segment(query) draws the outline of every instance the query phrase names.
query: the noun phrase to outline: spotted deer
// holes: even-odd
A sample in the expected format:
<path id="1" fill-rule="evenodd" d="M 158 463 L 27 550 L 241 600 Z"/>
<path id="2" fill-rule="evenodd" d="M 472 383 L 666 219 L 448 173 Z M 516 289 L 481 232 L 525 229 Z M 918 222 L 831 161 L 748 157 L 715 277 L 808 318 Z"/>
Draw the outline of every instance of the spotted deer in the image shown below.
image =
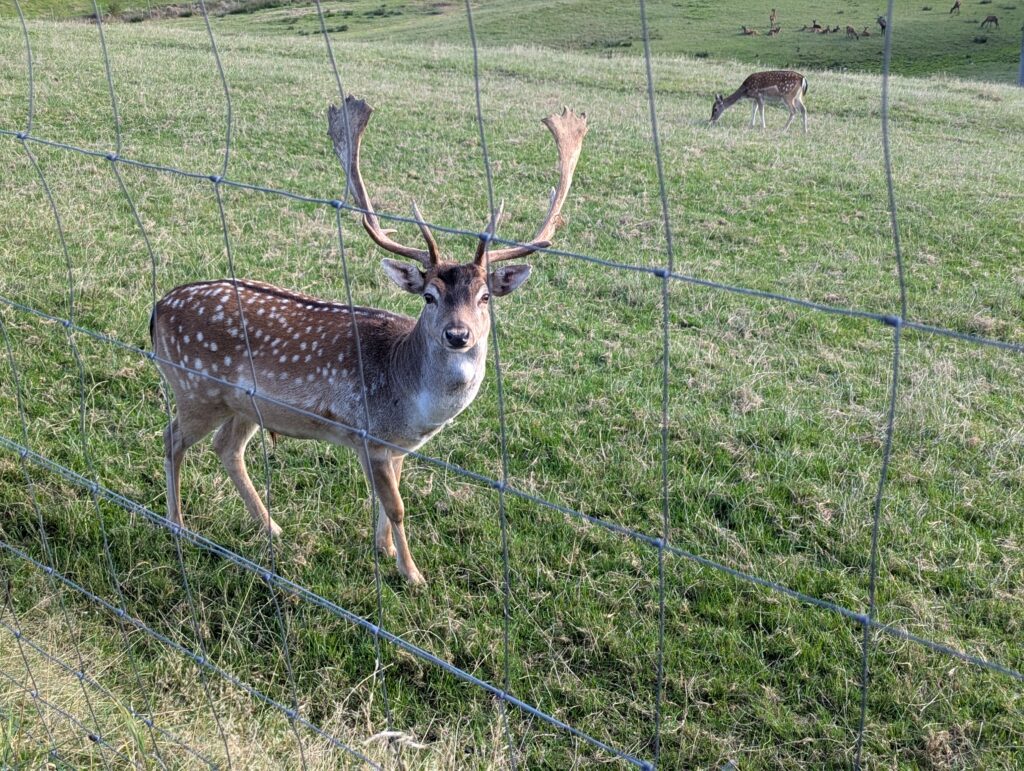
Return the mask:
<path id="1" fill-rule="evenodd" d="M 760 110 L 762 128 L 765 128 L 764 110 L 767 101 L 782 101 L 791 113 L 783 131 L 788 129 L 797 112 L 798 107 L 802 114 L 803 130 L 807 132 L 807 112 L 802 100 L 808 88 L 807 80 L 800 73 L 793 71 L 766 71 L 751 74 L 734 93 L 727 97 L 716 94 L 710 123 L 716 124 L 723 112 L 741 99 L 750 99 L 754 103 L 750 127 L 756 126 L 757 115 Z"/>
<path id="2" fill-rule="evenodd" d="M 155 305 L 150 326 L 157 363 L 175 396 L 176 414 L 164 433 L 168 519 L 181 527 L 180 466 L 186 450 L 216 429 L 213 445 L 252 518 L 274 537 L 281 533 L 252 484 L 243 459 L 246 446 L 260 426 L 284 436 L 322 440 L 354 449 L 379 504 L 375 534 L 376 548 L 397 560 L 397 569 L 412 585 L 425 583 L 410 552 L 404 527 L 404 505 L 398 488 L 405 454 L 420 447 L 473 402 L 485 374 L 491 298 L 510 294 L 527 280 L 532 268 L 524 263 L 491 267 L 547 247 L 558 226 L 587 129 L 586 115 L 564 110 L 543 120 L 556 142 L 559 180 L 542 224 L 531 242 L 506 248 L 488 248 L 501 215 L 494 213 L 470 263 L 447 261 L 414 201 L 411 208 L 427 249 L 402 245 L 383 229 L 366 190 L 360 167 L 360 142 L 373 109 L 363 101 L 348 97 L 342 108 L 330 107 L 327 130 L 369 237 L 382 249 L 412 262 L 383 259 L 384 273 L 404 291 L 421 296 L 424 304 L 418 318 L 322 299 L 257 281 L 223 279 L 189 284 L 171 290 Z"/>

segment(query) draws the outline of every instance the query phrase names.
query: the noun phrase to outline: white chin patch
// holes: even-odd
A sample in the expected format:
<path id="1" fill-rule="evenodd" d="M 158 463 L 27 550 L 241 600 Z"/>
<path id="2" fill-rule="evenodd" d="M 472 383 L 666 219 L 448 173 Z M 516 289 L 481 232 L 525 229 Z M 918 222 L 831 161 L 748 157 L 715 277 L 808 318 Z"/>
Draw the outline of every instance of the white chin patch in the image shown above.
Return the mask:
<path id="1" fill-rule="evenodd" d="M 473 357 L 467 356 L 460 356 L 454 358 L 452 366 L 454 378 L 463 383 L 467 383 L 473 380 L 476 373 L 476 363 Z"/>

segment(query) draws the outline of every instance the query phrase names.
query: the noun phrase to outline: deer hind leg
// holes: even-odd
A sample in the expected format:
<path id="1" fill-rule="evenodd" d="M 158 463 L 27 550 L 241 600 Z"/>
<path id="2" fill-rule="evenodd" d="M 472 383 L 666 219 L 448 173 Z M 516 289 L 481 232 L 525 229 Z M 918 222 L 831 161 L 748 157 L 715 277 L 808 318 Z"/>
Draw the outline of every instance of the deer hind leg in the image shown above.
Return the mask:
<path id="1" fill-rule="evenodd" d="M 382 553 L 389 557 L 396 557 L 396 551 L 393 543 L 392 524 L 379 498 L 377 502 L 378 510 L 378 516 L 375 535 L 376 548 Z M 400 484 L 400 480 L 405 456 L 396 454 L 391 457 L 391 462 L 396 485 Z"/>
<path id="2" fill-rule="evenodd" d="M 762 129 L 766 129 L 765 114 L 765 109 L 766 107 L 765 100 L 762 98 L 758 100 L 759 109 L 760 107 L 761 125 Z"/>
<path id="3" fill-rule="evenodd" d="M 360 452 L 360 458 L 369 481 L 373 486 L 381 506 L 390 524 L 398 571 L 413 585 L 425 585 L 425 580 L 415 564 L 408 546 L 404 528 L 404 506 L 398 487 L 398 480 L 391 452 L 371 449 L 368 458 L 364 452 Z M 378 533 L 380 529 L 378 521 Z"/>
<path id="4" fill-rule="evenodd" d="M 752 114 L 751 118 L 750 127 L 753 128 L 756 126 L 756 122 L 758 111 L 758 102 L 755 98 L 752 101 Z"/>
<path id="5" fill-rule="evenodd" d="M 253 486 L 245 465 L 244 454 L 246 446 L 259 427 L 256 423 L 236 415 L 221 426 L 214 438 L 214 447 L 231 480 L 240 494 L 249 513 L 257 523 L 275 537 L 280 536 L 281 528 L 272 518 Z"/>
<path id="6" fill-rule="evenodd" d="M 791 124 L 795 117 L 797 112 L 794 99 L 794 102 L 787 102 L 786 105 L 788 108 L 790 113 L 789 118 L 786 123 L 783 130 L 784 133 L 787 132 Z"/>
<path id="7" fill-rule="evenodd" d="M 170 423 L 164 433 L 165 459 L 165 470 L 167 486 L 167 518 L 176 525 L 183 526 L 183 519 L 181 510 L 180 479 L 181 464 L 186 451 L 206 436 L 224 420 L 226 414 L 203 404 L 202 409 L 188 409 L 179 402 L 178 415 Z"/>

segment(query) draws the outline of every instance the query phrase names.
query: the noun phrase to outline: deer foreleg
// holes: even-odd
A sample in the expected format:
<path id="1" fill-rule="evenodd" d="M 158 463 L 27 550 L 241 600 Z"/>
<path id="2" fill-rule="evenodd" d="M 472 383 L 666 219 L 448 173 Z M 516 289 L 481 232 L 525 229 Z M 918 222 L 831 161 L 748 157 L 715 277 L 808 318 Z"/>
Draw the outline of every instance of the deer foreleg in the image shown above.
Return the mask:
<path id="1" fill-rule="evenodd" d="M 257 424 L 236 415 L 223 424 L 214 439 L 214 448 L 221 460 L 231 480 L 240 494 L 249 513 L 257 523 L 276 537 L 281 534 L 281 529 L 271 516 L 253 486 L 245 466 L 244 457 L 245 447 L 258 428 Z"/>
<path id="2" fill-rule="evenodd" d="M 756 122 L 758 109 L 758 102 L 755 98 L 752 101 L 752 114 L 751 118 L 750 127 L 752 128 L 756 126 Z"/>
<path id="3" fill-rule="evenodd" d="M 396 557 L 396 552 L 393 542 L 391 523 L 383 506 L 378 499 L 378 517 L 376 526 L 375 537 L 376 548 L 382 553 L 390 557 Z M 393 455 L 391 461 L 396 483 L 399 484 L 405 455 Z"/>
<path id="4" fill-rule="evenodd" d="M 415 564 L 408 545 L 404 528 L 404 504 L 401 498 L 398 486 L 398 477 L 390 452 L 370 450 L 369 457 L 362 457 L 365 453 L 360 453 L 364 468 L 390 524 L 398 571 L 413 585 L 421 585 L 426 582 Z M 378 534 L 380 531 L 380 524 L 378 519 Z"/>

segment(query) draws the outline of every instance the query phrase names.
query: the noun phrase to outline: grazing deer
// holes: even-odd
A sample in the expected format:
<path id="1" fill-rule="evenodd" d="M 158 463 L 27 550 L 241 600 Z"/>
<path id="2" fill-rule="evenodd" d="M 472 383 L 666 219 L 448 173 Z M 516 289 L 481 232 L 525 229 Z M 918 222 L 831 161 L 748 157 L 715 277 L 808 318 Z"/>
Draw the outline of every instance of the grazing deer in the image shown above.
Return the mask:
<path id="1" fill-rule="evenodd" d="M 359 154 L 361 138 L 373 108 L 349 96 L 342 108 L 329 108 L 329 134 L 357 206 L 366 212 L 361 223 L 378 247 L 418 264 L 384 259 L 383 270 L 399 287 L 425 300 L 418 320 L 381 310 L 323 300 L 255 281 L 224 280 L 193 283 L 173 289 L 156 304 L 151 321 L 151 334 L 160 369 L 174 393 L 178 413 L 164 433 L 169 519 L 181 527 L 180 466 L 186 450 L 219 426 L 213 444 L 252 518 L 274 536 L 281 534 L 250 481 L 244 462 L 245 446 L 260 426 L 285 436 L 320 439 L 354 449 L 380 505 L 375 532 L 376 548 L 397 559 L 398 570 L 412 585 L 424 582 L 408 548 L 399 483 L 405 453 L 420 447 L 473 402 L 485 374 L 490 298 L 510 294 L 529 277 L 531 266 L 520 262 L 488 271 L 488 266 L 527 255 L 547 246 L 558 225 L 587 128 L 586 116 L 564 111 L 543 120 L 556 142 L 560 180 L 552 195 L 547 215 L 533 240 L 518 247 L 487 249 L 501 213 L 493 215 L 472 261 L 461 264 L 443 259 L 433 236 L 413 202 L 413 215 L 426 242 L 426 250 L 397 243 L 381 226 L 362 179 Z"/>
<path id="2" fill-rule="evenodd" d="M 800 73 L 793 71 L 766 71 L 753 74 L 746 78 L 738 89 L 727 98 L 717 93 L 713 107 L 710 124 L 716 124 L 724 111 L 742 99 L 751 99 L 753 103 L 751 127 L 755 126 L 758 113 L 760 109 L 762 129 L 766 127 L 764 114 L 766 101 L 782 101 L 790 109 L 790 116 L 784 128 L 786 132 L 799 109 L 802 114 L 803 130 L 807 133 L 807 112 L 802 100 L 808 88 L 807 80 Z"/>
<path id="3" fill-rule="evenodd" d="M 955 1 L 949 12 L 949 15 L 959 15 L 961 10 L 961 4 L 960 0 L 955 0 Z"/>
<path id="4" fill-rule="evenodd" d="M 741 35 L 748 36 L 755 36 L 760 35 L 756 29 L 746 27 L 745 25 L 741 25 Z"/>
<path id="5" fill-rule="evenodd" d="M 773 37 L 778 35 L 781 30 L 781 26 L 774 26 L 767 32 L 767 36 Z"/>
<path id="6" fill-rule="evenodd" d="M 983 28 L 994 25 L 997 29 L 999 26 L 999 21 L 997 16 L 993 15 L 989 15 L 981 22 L 980 27 Z"/>
<path id="7" fill-rule="evenodd" d="M 852 37 L 856 39 L 860 38 L 857 32 L 851 25 L 846 25 L 846 34 L 847 38 Z"/>

